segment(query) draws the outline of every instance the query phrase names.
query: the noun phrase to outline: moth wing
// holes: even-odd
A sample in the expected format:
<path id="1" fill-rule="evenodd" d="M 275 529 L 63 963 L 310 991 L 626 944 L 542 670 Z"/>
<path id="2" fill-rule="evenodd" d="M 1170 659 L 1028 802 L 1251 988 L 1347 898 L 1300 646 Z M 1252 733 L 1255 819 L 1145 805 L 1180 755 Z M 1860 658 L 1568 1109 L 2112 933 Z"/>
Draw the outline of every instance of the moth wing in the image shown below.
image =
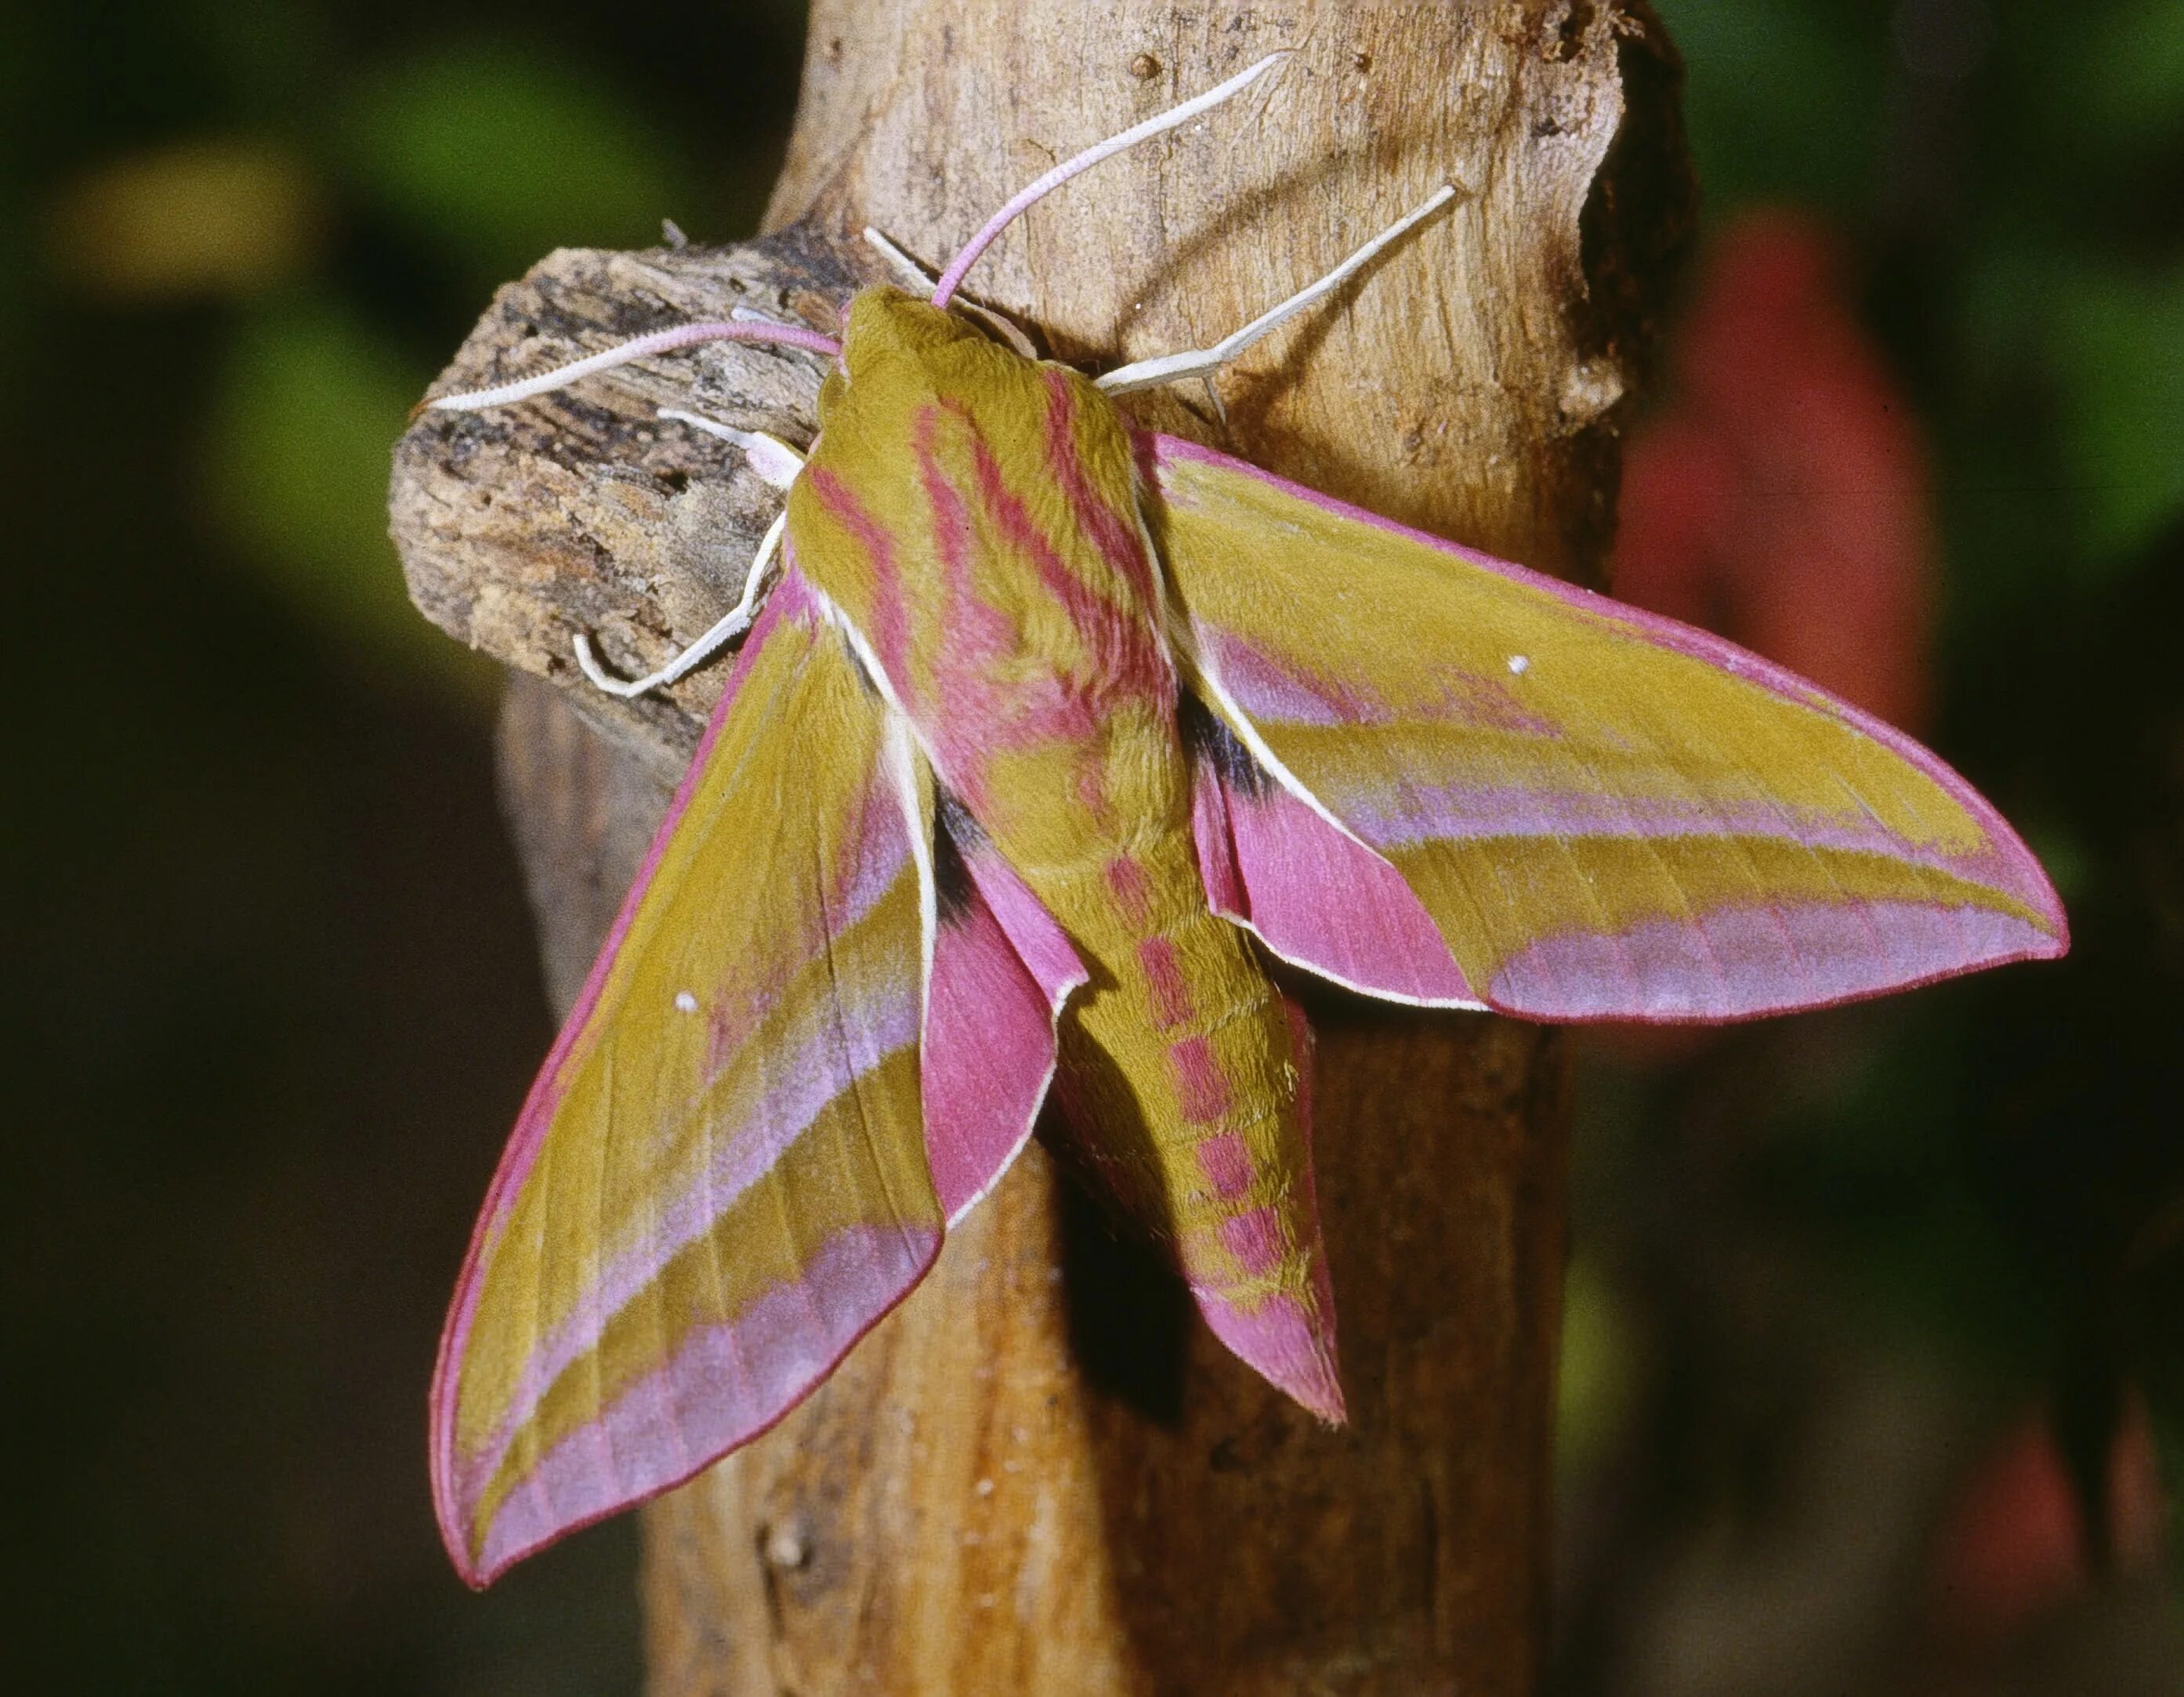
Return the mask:
<path id="1" fill-rule="evenodd" d="M 1182 724 L 1193 758 L 1192 800 L 1194 845 L 1212 910 L 1253 931 L 1275 954 L 1354 990 L 1419 1005 L 1480 1008 L 1432 917 L 1394 866 L 1270 775 L 1223 723 L 1195 702 L 1185 699 Z"/>
<path id="2" fill-rule="evenodd" d="M 963 812 L 944 802 L 935 835 L 937 940 L 928 991 L 923 1084 L 930 1172 L 947 1221 L 951 1226 L 987 1193 L 1028 1139 L 1059 1061 L 1056 1023 L 1070 994 L 1087 981 L 1086 971 L 1064 932 Z"/>
<path id="3" fill-rule="evenodd" d="M 1385 520 L 1187 442 L 1153 437 L 1149 458 L 1161 499 L 1148 504 L 1201 692 L 1282 795 L 1266 810 L 1308 839 L 1306 814 L 1384 860 L 1416 895 L 1473 995 L 1512 1014 L 1560 1020 L 1719 1021 L 1831 1004 L 2066 948 L 2066 922 L 2048 879 L 2020 840 L 1965 782 L 1913 740 L 1733 644 Z M 1344 907 L 1342 882 L 1306 889 L 1326 859 L 1263 852 L 1238 871 L 1252 908 Z M 1356 982 L 1354 961 L 1303 961 Z"/>
<path id="4" fill-rule="evenodd" d="M 443 1342 L 432 1397 L 432 1483 L 443 1533 L 459 1570 L 476 1585 L 563 1533 L 679 1483 L 786 1413 L 918 1281 L 939 1249 L 944 1215 L 928 1168 L 919 1095 L 928 881 L 921 876 L 922 774 L 802 579 L 792 570 L 761 620 L 578 1002 L 526 1101 L 479 1221 Z"/>

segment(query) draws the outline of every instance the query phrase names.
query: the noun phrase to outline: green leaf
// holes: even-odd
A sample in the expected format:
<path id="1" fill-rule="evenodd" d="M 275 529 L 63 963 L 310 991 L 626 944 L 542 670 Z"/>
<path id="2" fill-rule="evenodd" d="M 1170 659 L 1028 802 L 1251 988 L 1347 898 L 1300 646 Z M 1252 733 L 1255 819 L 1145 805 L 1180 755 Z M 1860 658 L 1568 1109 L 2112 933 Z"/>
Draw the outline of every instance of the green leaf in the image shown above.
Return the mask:
<path id="1" fill-rule="evenodd" d="M 499 45 L 443 47 L 396 64 L 359 86 L 339 120 L 342 153 L 360 189 L 421 236 L 459 256 L 482 278 L 494 283 L 521 272 L 553 248 L 576 245 L 632 248 L 655 242 L 663 216 L 689 217 L 697 201 L 688 170 L 659 131 L 589 75 L 538 53 Z"/>
<path id="2" fill-rule="evenodd" d="M 1662 0 L 1658 8 L 1688 66 L 1685 115 L 1701 184 L 1710 209 L 1747 200 L 1791 198 L 1843 208 L 1857 202 L 1871 184 L 1886 42 L 1880 19 L 1869 11 L 1798 0 Z"/>
<path id="3" fill-rule="evenodd" d="M 1582 1477 L 1605 1453 L 1622 1423 L 1635 1388 L 1641 1345 L 1607 1270 L 1585 1254 L 1574 1255 L 1565 1273 L 1555 1438 L 1556 1463 L 1567 1477 Z"/>
<path id="4" fill-rule="evenodd" d="M 376 338 L 344 304 L 317 298 L 259 313 L 241 323 L 217 381 L 203 464 L 207 513 L 271 587 L 303 615 L 344 641 L 359 659 L 384 671 L 477 693 L 490 684 L 491 669 L 426 623 L 408 602 L 397 557 L 387 532 L 386 503 L 390 450 L 428 376 Z"/>
<path id="5" fill-rule="evenodd" d="M 2062 41 L 2077 45 L 2080 73 L 2053 76 L 2048 83 L 2060 100 L 2067 100 L 2067 112 L 2055 114 L 2071 130 L 2110 147 L 2132 150 L 2148 143 L 2174 140 L 2184 128 L 2184 11 L 2171 0 L 2130 0 L 2089 30 L 2063 31 Z"/>
<path id="6" fill-rule="evenodd" d="M 2088 543 L 2098 551 L 2124 557 L 2142 549 L 2184 509 L 2184 270 L 2152 276 L 2103 269 L 2083 275 L 2059 298 L 2057 348 L 2064 403 L 2064 447 L 2084 498 Z"/>

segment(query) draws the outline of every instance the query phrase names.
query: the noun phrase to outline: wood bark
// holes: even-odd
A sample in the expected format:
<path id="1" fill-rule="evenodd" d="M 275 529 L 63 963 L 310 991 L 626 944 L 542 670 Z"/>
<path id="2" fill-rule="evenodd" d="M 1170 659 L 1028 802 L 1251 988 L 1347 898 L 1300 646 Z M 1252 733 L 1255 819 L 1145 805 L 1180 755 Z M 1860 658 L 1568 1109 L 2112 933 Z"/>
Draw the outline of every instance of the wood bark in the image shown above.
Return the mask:
<path id="1" fill-rule="evenodd" d="M 926 1284 L 777 1430 L 645 1512 L 650 1688 L 663 1697 L 828 1693 L 1524 1693 L 1540 1672 L 1549 1575 L 1549 1448 L 1563 1238 L 1566 1069 L 1552 1033 L 1481 1016 L 1412 1013 L 1323 993 L 1308 999 L 1318 1033 L 1317 1149 L 1351 1424 L 1325 1431 L 1233 1361 L 1195 1320 L 1172 1277 L 1075 1199 L 1035 1147 L 956 1235 Z M 732 248 L 554 255 L 501 295 L 441 385 L 465 388 L 738 303 L 827 328 L 851 288 L 890 275 L 851 232 L 869 221 L 934 263 L 1038 171 L 1281 47 L 1295 56 L 1238 103 L 1100 169 L 1033 212 L 972 273 L 972 292 L 1030 325 L 1054 356 L 1095 365 L 1208 343 L 1313 275 L 1446 181 L 1462 198 L 1334 299 L 1205 388 L 1145 397 L 1136 415 L 1407 521 L 1553 571 L 1596 579 L 1612 527 L 1618 423 L 1641 373 L 1663 283 L 1690 226 L 1672 49 L 1637 0 L 1305 0 L 1270 7 L 1130 0 L 815 0 L 800 118 L 765 239 Z M 554 992 L 566 1004 L 726 672 L 717 666 L 654 701 L 621 704 L 584 691 L 566 656 L 572 632 L 588 627 L 632 670 L 697 634 L 726 606 L 776 498 L 722 446 L 652 416 L 665 403 L 808 440 L 819 364 L 805 355 L 716 345 L 478 420 L 425 415 L 398 449 L 394 527 L 420 606 L 523 673 L 504 721 L 504 789 L 532 876 Z"/>

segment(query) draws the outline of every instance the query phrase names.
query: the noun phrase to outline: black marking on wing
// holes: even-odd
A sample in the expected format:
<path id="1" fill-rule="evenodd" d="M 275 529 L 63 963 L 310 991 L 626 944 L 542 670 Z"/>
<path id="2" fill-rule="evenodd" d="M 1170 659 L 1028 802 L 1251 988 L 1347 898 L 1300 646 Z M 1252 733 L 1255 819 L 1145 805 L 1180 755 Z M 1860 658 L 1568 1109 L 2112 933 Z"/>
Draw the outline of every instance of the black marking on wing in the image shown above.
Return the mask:
<path id="1" fill-rule="evenodd" d="M 983 834 L 962 805 L 944 789 L 938 793 L 934 823 L 932 861 L 936 897 L 936 918 L 944 926 L 960 917 L 969 908 L 974 890 L 964 857 L 966 851 L 977 848 L 983 841 Z"/>
<path id="2" fill-rule="evenodd" d="M 1273 787 L 1273 780 L 1228 726 L 1208 708 L 1186 690 L 1180 694 L 1178 705 L 1178 731 L 1187 750 L 1210 764 L 1230 788 L 1245 796 L 1257 798 Z"/>

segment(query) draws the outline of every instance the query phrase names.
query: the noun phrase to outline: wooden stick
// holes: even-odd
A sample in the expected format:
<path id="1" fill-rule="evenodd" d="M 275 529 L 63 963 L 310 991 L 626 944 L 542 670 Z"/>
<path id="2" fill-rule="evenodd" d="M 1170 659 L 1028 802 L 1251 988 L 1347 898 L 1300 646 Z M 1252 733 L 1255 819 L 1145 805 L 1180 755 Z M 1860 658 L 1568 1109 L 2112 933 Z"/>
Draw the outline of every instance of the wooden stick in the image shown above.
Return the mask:
<path id="1" fill-rule="evenodd" d="M 954 1238 L 928 1282 L 778 1430 L 645 1512 L 651 1689 L 664 1697 L 758 1694 L 1525 1693 L 1540 1672 L 1548 1579 L 1550 1430 L 1563 1225 L 1564 1065 L 1552 1034 L 1479 1016 L 1418 1014 L 1319 995 L 1317 1149 L 1352 1425 L 1328 1433 L 1239 1367 L 1196 1323 L 1173 1279 L 1068 1195 L 1036 1148 Z M 855 231 L 867 223 L 937 264 L 1017 188 L 1073 151 L 1286 46 L 1295 58 L 1231 107 L 1071 184 L 1001 238 L 965 287 L 1038 328 L 1056 355 L 1101 366 L 1210 342 L 1318 273 L 1446 180 L 1466 192 L 1448 214 L 1219 377 L 1219 415 L 1198 388 L 1131 398 L 1135 414 L 1390 515 L 1547 569 L 1596 577 L 1612 524 L 1618 419 L 1689 216 L 1670 49 L 1638 4 L 1384 1 L 1182 10 L 1158 0 L 815 0 L 800 117 L 766 240 L 736 249 L 554 256 L 501 298 L 440 387 L 495 383 L 672 320 L 750 307 L 825 331 L 851 287 L 894 275 Z M 595 626 L 620 670 L 645 670 L 729 606 L 776 498 L 717 443 L 653 415 L 668 404 L 805 442 L 818 364 L 800 354 L 722 345 L 456 426 L 426 415 L 397 454 L 395 526 L 421 606 L 521 670 L 570 684 L 569 636 Z M 711 668 L 644 702 L 531 686 L 513 693 L 504 738 L 506 782 L 565 1004 L 726 669 Z"/>

